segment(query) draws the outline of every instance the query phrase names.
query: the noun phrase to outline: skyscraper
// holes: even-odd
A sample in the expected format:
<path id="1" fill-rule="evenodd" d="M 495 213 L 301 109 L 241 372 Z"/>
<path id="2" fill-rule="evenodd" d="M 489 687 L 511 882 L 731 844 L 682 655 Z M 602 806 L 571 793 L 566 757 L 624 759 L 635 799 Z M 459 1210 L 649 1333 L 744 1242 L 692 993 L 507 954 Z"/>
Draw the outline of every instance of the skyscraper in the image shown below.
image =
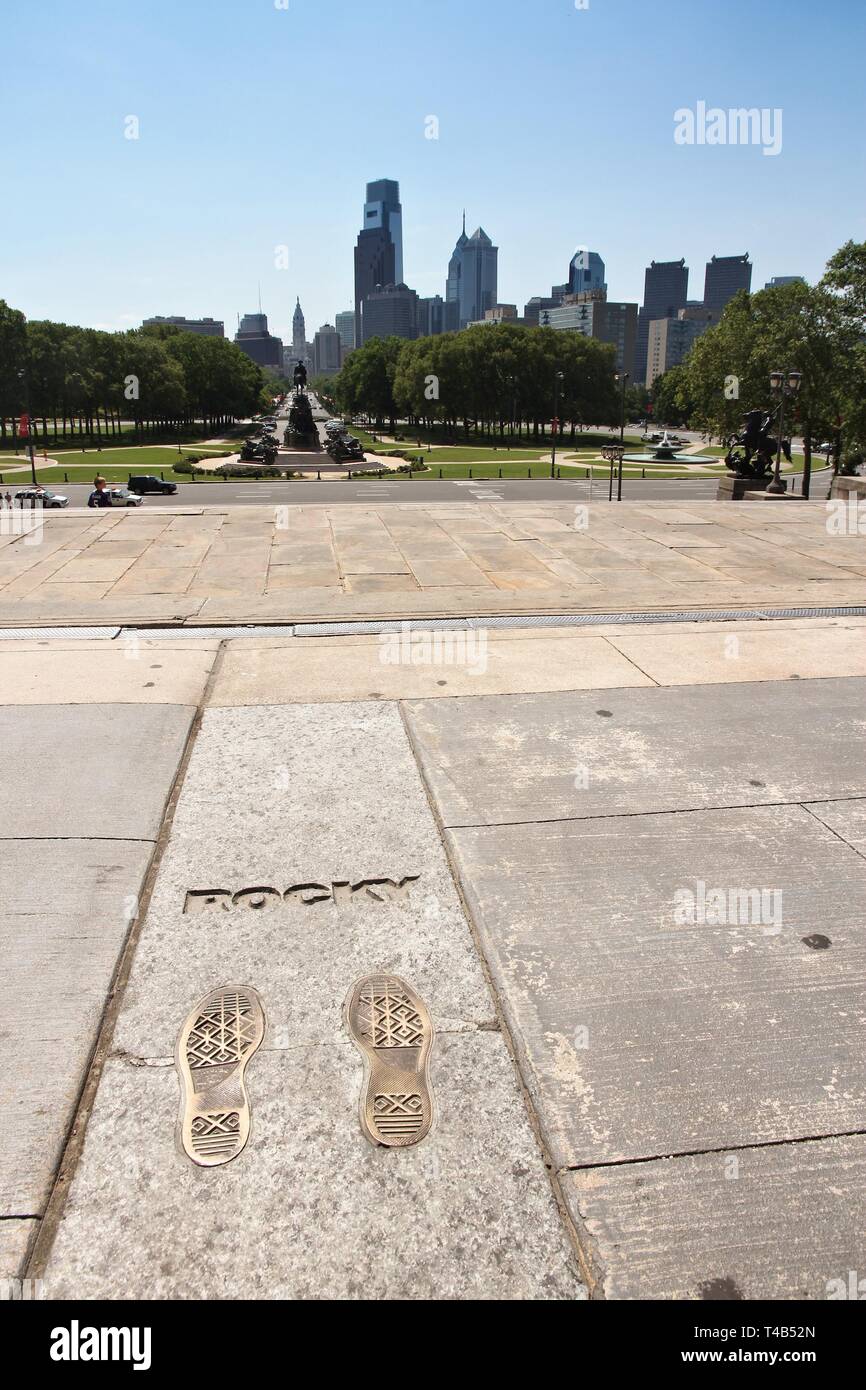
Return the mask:
<path id="1" fill-rule="evenodd" d="M 495 306 L 498 298 L 498 249 L 480 226 L 462 248 L 462 269 L 460 287 L 460 325 L 484 320 L 486 310 Z"/>
<path id="2" fill-rule="evenodd" d="M 463 269 L 463 252 L 468 240 L 465 228 L 465 212 L 464 210 L 462 231 L 449 262 L 446 283 L 446 302 L 459 304 L 461 297 L 461 285 Z M 460 315 L 458 309 L 458 320 Z"/>
<path id="3" fill-rule="evenodd" d="M 723 257 L 713 256 L 706 266 L 703 307 L 711 311 L 716 322 L 729 302 L 739 290 L 750 290 L 752 271 L 752 265 L 747 254 Z"/>
<path id="4" fill-rule="evenodd" d="M 580 247 L 570 262 L 569 271 L 568 292 L 572 294 L 595 291 L 606 291 L 605 276 L 605 264 L 598 253 Z"/>
<path id="5" fill-rule="evenodd" d="M 686 306 L 688 294 L 688 281 L 689 271 L 683 258 L 677 261 L 665 262 L 652 261 L 645 273 L 645 285 L 643 303 L 639 312 L 635 345 L 634 368 L 634 381 L 641 383 L 646 378 L 649 325 L 652 320 L 675 317 L 680 309 Z"/>
<path id="6" fill-rule="evenodd" d="M 379 286 L 401 283 L 403 271 L 402 212 L 399 200 L 399 183 L 391 180 L 380 180 L 368 184 L 364 213 L 364 225 L 359 235 L 355 250 L 355 345 L 360 346 L 370 335 L 365 333 L 363 325 L 363 304 L 368 295 Z"/>
<path id="7" fill-rule="evenodd" d="M 466 234 L 465 211 L 462 230 L 449 263 L 446 285 L 446 302 L 459 304 L 459 328 L 471 323 L 484 320 L 486 310 L 494 307 L 497 302 L 498 276 L 498 249 L 480 226 L 470 239 Z"/>

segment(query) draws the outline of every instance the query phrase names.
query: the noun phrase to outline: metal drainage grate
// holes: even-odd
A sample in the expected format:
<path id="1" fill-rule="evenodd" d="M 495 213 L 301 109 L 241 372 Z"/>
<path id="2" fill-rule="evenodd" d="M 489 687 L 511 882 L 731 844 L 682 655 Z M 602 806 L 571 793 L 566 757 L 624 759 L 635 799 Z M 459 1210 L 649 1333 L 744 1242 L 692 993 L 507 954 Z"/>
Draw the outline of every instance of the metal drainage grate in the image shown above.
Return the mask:
<path id="1" fill-rule="evenodd" d="M 205 639 L 226 640 L 234 638 L 271 636 L 276 637 L 290 637 L 294 635 L 294 625 L 284 625 L 188 626 L 172 627 L 142 628 L 127 626 L 119 631 L 122 638 L 134 636 L 142 640 L 164 640 L 198 638 Z"/>
<path id="2" fill-rule="evenodd" d="M 826 607 L 770 609 L 690 610 L 647 613 L 638 612 L 589 614 L 492 616 L 450 620 L 434 620 L 376 621 L 308 624 L 298 624 L 295 628 L 295 636 L 328 636 L 413 631 L 556 627 L 579 627 L 597 625 L 630 625 L 761 620 L 842 616 L 866 616 L 866 607 Z"/>
<path id="3" fill-rule="evenodd" d="M 121 630 L 115 627 L 13 627 L 11 628 L 0 628 L 0 640 L 48 639 L 78 640 L 97 639 L 113 639 Z"/>
<path id="4" fill-rule="evenodd" d="M 373 634 L 394 632 L 398 633 L 408 629 L 419 631 L 446 630 L 467 630 L 470 622 L 466 619 L 409 619 L 395 620 L 296 624 L 294 629 L 295 637 L 305 637 Z"/>

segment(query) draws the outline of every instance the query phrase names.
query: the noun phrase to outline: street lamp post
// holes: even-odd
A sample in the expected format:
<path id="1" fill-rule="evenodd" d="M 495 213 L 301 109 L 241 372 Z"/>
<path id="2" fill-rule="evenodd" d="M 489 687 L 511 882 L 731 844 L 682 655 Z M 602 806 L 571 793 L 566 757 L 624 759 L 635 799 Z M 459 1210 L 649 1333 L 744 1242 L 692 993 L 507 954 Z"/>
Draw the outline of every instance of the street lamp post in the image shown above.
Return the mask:
<path id="1" fill-rule="evenodd" d="M 798 394 L 802 379 L 802 374 L 792 370 L 785 372 L 775 370 L 770 373 L 770 386 L 772 394 L 779 396 L 779 418 L 776 460 L 773 479 L 766 489 L 768 494 L 785 495 L 786 485 L 781 478 L 781 458 L 784 433 L 784 419 L 786 398 L 794 399 Z"/>
<path id="2" fill-rule="evenodd" d="M 618 373 L 615 379 L 621 384 L 621 408 L 620 431 L 620 444 L 624 445 L 625 400 L 626 385 L 631 374 L 627 373 Z"/>
<path id="3" fill-rule="evenodd" d="M 24 412 L 27 423 L 27 443 L 31 467 L 32 484 L 34 488 L 38 486 L 33 443 L 32 418 L 30 410 L 29 390 L 25 370 L 21 368 L 18 372 L 18 377 L 21 384 L 25 408 Z"/>
<path id="4" fill-rule="evenodd" d="M 559 387 L 564 378 L 564 372 L 556 371 L 554 378 L 554 412 L 552 424 L 552 436 L 553 442 L 552 446 L 551 479 L 555 479 L 556 447 L 557 432 L 559 427 L 558 410 Z"/>
<path id="5" fill-rule="evenodd" d="M 616 464 L 618 481 L 617 500 L 622 501 L 623 459 L 625 450 L 623 446 L 607 446 L 602 449 L 602 457 L 610 463 L 609 484 L 609 502 L 613 497 L 613 487 L 614 467 Z"/>

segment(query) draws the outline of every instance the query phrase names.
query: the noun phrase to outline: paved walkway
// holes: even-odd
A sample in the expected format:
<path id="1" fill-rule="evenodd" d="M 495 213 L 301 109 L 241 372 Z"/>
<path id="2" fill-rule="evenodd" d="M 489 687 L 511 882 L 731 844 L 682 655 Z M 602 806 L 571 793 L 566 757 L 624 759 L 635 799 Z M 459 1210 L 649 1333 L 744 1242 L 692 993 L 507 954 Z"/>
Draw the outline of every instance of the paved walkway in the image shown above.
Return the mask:
<path id="1" fill-rule="evenodd" d="M 0 793 L 3 865 L 0 930 L 6 949 L 1 1001 L 10 1034 L 0 1132 L 0 1275 L 44 1275 L 47 1297 L 187 1297 L 192 1266 L 200 1297 L 612 1298 L 827 1297 L 827 1282 L 863 1266 L 866 1068 L 859 1023 L 866 958 L 865 622 L 862 618 L 727 623 L 441 633 L 425 647 L 406 636 L 227 640 L 5 641 L 0 646 L 0 724 L 9 772 Z M 174 1041 L 187 1010 L 210 988 L 231 980 L 258 988 L 269 1016 L 265 1044 L 248 1069 L 254 1131 L 244 1155 L 220 1170 L 194 1169 L 175 1147 Z M 357 977 L 382 970 L 406 976 L 430 1005 L 437 1031 L 432 1070 L 438 1122 L 424 1143 L 401 1152 L 370 1148 L 357 1123 L 361 1062 L 344 1029 L 340 1006 Z M 264 911 L 184 912 L 188 890 L 353 883 L 410 879 L 405 898 L 351 895 Z"/>
<path id="2" fill-rule="evenodd" d="M 153 622 L 204 623 L 531 613 L 601 612 L 858 604 L 866 602 L 866 535 L 830 535 L 825 504 L 797 501 L 583 504 L 488 501 L 377 506 L 373 493 L 368 503 L 350 507 L 143 508 L 139 511 L 48 513 L 41 538 L 0 534 L 0 625 L 64 622 Z"/>

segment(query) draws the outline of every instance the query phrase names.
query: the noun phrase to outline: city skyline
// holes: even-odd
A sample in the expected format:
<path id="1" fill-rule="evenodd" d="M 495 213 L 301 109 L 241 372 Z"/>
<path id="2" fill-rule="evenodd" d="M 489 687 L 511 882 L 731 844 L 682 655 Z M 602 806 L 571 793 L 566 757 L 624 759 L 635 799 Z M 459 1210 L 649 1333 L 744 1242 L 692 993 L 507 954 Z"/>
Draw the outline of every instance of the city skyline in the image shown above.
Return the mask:
<path id="1" fill-rule="evenodd" d="M 228 337 L 257 303 L 259 282 L 273 333 L 288 341 L 298 294 L 311 324 L 326 323 L 353 303 L 352 254 L 365 182 L 386 177 L 400 180 L 405 281 L 423 298 L 443 293 L 444 274 L 464 206 L 471 225 L 489 228 L 499 249 L 499 298 L 520 304 L 560 282 L 578 245 L 597 247 L 606 261 L 610 296 L 640 303 L 644 268 L 652 259 L 703 266 L 710 256 L 750 249 L 756 288 L 776 276 L 800 274 L 817 281 L 828 256 L 863 223 L 860 141 L 865 103 L 858 71 L 865 19 L 840 0 L 827 0 L 817 27 L 804 0 L 756 11 L 743 0 L 731 0 L 721 25 L 714 10 L 672 0 L 659 15 L 633 0 L 578 11 L 570 1 L 530 15 L 512 0 L 469 9 L 453 0 L 411 15 L 374 0 L 364 9 L 335 0 L 325 16 L 302 5 L 244 13 L 244 64 L 260 72 L 254 104 L 223 98 L 239 82 L 236 6 L 228 0 L 178 9 L 154 0 L 146 25 L 133 9 L 94 0 L 73 17 L 57 1 L 7 16 L 5 28 L 16 61 L 6 74 L 0 106 L 7 135 L 6 181 L 21 194 L 20 210 L 0 230 L 3 296 L 28 316 L 123 330 L 157 314 L 223 319 Z M 414 84 L 379 84 L 375 101 L 358 105 L 351 85 L 334 91 L 297 134 L 283 124 L 280 85 L 284 64 L 310 71 L 323 55 L 361 75 L 374 60 L 378 72 L 424 53 Z M 702 105 L 780 110 L 784 116 L 780 153 L 747 146 L 677 143 L 675 113 Z M 813 71 L 833 67 L 834 82 L 821 84 L 820 105 L 800 71 L 802 25 L 809 22 Z M 36 105 L 29 99 L 29 75 L 37 64 L 51 65 L 55 80 Z M 513 104 L 513 78 L 535 82 L 539 101 Z M 482 41 L 491 78 L 479 81 L 475 59 Z M 188 82 L 190 51 L 208 81 Z M 51 167 L 50 198 L 45 196 L 38 171 Z M 448 40 L 458 19 L 463 42 L 456 52 Z"/>

